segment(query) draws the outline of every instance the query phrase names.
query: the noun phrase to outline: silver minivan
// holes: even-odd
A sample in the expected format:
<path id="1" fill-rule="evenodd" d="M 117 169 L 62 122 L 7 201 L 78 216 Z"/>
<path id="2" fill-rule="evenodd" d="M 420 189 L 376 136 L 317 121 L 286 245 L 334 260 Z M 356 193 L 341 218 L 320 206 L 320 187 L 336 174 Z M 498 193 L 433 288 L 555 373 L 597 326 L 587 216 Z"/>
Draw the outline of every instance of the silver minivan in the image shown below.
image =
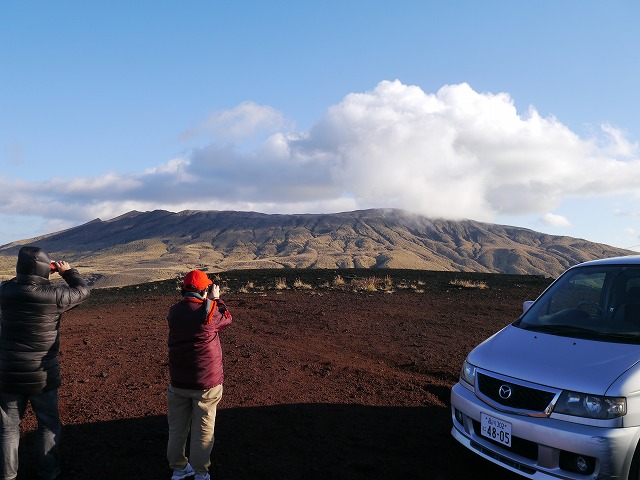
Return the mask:
<path id="1" fill-rule="evenodd" d="M 460 443 L 482 457 L 520 475 L 533 479 L 640 479 L 640 274 L 640 256 L 629 256 L 586 262 L 570 268 L 557 279 L 533 302 L 525 302 L 521 317 L 472 349 L 463 364 L 458 382 L 451 390 L 452 435 Z"/>

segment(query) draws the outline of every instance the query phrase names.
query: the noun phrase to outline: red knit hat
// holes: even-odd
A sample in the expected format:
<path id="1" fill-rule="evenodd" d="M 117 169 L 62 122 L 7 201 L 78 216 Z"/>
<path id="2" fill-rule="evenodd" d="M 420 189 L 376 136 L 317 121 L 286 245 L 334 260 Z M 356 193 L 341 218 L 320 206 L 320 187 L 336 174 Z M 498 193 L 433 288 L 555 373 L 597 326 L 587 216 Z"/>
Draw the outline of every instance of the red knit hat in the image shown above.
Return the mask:
<path id="1" fill-rule="evenodd" d="M 194 270 L 186 274 L 183 281 L 184 289 L 188 291 L 200 291 L 204 290 L 213 283 L 209 278 L 205 272 L 198 270 Z"/>

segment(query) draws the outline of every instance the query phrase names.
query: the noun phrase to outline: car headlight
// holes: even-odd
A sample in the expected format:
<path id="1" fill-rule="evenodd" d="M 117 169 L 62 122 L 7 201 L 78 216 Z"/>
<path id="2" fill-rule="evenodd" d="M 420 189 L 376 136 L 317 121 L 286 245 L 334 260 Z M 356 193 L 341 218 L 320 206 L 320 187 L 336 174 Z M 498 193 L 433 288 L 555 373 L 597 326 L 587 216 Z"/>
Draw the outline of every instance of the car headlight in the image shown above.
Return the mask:
<path id="1" fill-rule="evenodd" d="M 462 367 L 460 375 L 460 379 L 464 381 L 472 386 L 475 386 L 475 379 L 476 367 L 465 360 L 465 361 Z"/>
<path id="2" fill-rule="evenodd" d="M 560 396 L 553 412 L 576 416 L 597 419 L 611 419 L 620 417 L 626 414 L 626 398 L 622 397 L 611 397 L 587 394 L 569 391 L 564 391 Z"/>

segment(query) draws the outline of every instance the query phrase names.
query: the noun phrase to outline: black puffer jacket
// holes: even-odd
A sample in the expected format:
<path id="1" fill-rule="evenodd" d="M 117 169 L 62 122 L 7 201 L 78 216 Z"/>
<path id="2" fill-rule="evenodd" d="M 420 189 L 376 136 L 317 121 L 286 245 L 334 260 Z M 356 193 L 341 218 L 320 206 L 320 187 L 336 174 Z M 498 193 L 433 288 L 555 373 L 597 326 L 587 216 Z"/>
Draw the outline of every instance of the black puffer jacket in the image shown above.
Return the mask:
<path id="1" fill-rule="evenodd" d="M 36 247 L 23 247 L 20 251 L 16 268 L 17 274 L 15 278 L 0 284 L 0 392 L 33 394 L 60 387 L 60 370 L 57 356 L 59 348 L 59 327 L 62 313 L 84 301 L 89 295 L 90 291 L 87 285 L 76 269 L 70 269 L 60 274 L 68 285 L 54 285 L 49 282 L 50 261 L 46 253 Z"/>

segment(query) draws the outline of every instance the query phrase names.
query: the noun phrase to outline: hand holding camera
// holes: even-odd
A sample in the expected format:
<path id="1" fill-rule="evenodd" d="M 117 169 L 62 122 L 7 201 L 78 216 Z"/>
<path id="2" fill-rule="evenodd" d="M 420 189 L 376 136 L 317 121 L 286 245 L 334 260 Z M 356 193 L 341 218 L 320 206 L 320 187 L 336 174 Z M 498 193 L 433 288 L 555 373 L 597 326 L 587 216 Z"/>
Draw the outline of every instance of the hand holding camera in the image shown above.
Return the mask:
<path id="1" fill-rule="evenodd" d="M 55 261 L 51 262 L 50 267 L 52 273 L 57 272 L 60 274 L 65 271 L 66 271 L 72 268 L 71 267 L 66 261 Z"/>
<path id="2" fill-rule="evenodd" d="M 210 285 L 209 290 L 209 294 L 214 300 L 218 300 L 220 296 L 220 285 L 216 282 L 215 282 Z"/>

